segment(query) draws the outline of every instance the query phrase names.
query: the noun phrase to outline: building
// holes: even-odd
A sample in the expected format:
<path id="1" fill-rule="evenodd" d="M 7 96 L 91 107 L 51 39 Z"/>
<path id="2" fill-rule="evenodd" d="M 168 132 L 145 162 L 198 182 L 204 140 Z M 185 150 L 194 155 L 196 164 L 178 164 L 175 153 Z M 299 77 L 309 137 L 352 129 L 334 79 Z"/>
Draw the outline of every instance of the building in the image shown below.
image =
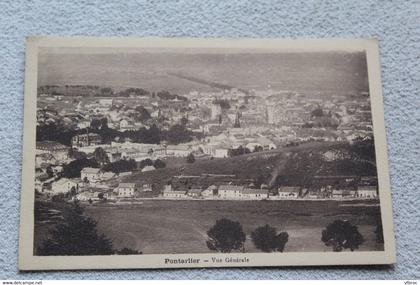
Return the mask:
<path id="1" fill-rule="evenodd" d="M 110 152 L 106 151 L 108 152 L 106 153 L 108 157 L 110 163 L 115 162 L 121 160 L 122 156 L 123 155 L 119 152 L 115 151 L 108 151 Z"/>
<path id="2" fill-rule="evenodd" d="M 84 201 L 85 202 L 90 200 L 92 201 L 96 199 L 94 198 L 98 199 L 99 198 L 95 197 L 94 193 L 90 191 L 86 191 L 79 193 L 73 198 L 80 201 Z"/>
<path id="3" fill-rule="evenodd" d="M 153 185 L 151 184 L 143 184 L 142 187 L 142 191 L 145 192 L 149 192 L 153 191 Z"/>
<path id="4" fill-rule="evenodd" d="M 141 185 L 140 185 L 136 183 L 120 183 L 117 189 L 118 189 L 118 197 L 123 198 L 130 198 L 134 197 L 135 193 L 141 189 Z"/>
<path id="5" fill-rule="evenodd" d="M 65 194 L 71 191 L 73 191 L 77 192 L 78 190 L 78 184 L 77 182 L 66 178 L 62 178 L 62 179 L 56 181 L 51 184 L 51 192 L 53 192 L 53 194 L 57 194 L 61 193 Z"/>
<path id="6" fill-rule="evenodd" d="M 108 180 L 116 177 L 117 176 L 116 173 L 112 172 L 105 172 L 101 174 L 101 179 L 104 180 Z"/>
<path id="7" fill-rule="evenodd" d="M 312 189 L 310 189 L 306 191 L 306 193 L 305 197 L 311 199 L 316 199 L 320 197 L 320 194 L 318 190 Z"/>
<path id="8" fill-rule="evenodd" d="M 190 189 L 187 194 L 189 196 L 193 198 L 199 198 L 203 195 L 201 195 L 202 190 L 198 188 L 193 188 L 195 189 Z"/>
<path id="9" fill-rule="evenodd" d="M 222 109 L 220 104 L 215 104 L 214 102 L 211 106 L 211 119 L 214 120 L 219 120 L 220 117 L 222 113 Z"/>
<path id="10" fill-rule="evenodd" d="M 192 148 L 190 146 L 186 145 L 168 145 L 166 149 L 166 154 L 171 156 L 180 157 L 186 157 L 192 152 Z"/>
<path id="11" fill-rule="evenodd" d="M 122 131 L 130 131 L 135 130 L 137 129 L 133 122 L 125 119 L 122 119 L 119 124 L 119 130 Z"/>
<path id="12" fill-rule="evenodd" d="M 72 147 L 78 148 L 79 147 L 84 147 L 94 145 L 100 145 L 102 141 L 102 139 L 100 135 L 95 133 L 86 133 L 88 134 L 83 134 L 77 135 L 72 137 Z"/>
<path id="13" fill-rule="evenodd" d="M 259 200 L 268 199 L 269 196 L 268 191 L 269 190 L 263 189 L 256 189 L 246 188 L 242 190 L 242 199 Z"/>
<path id="14" fill-rule="evenodd" d="M 281 199 L 296 199 L 300 196 L 301 192 L 301 188 L 300 187 L 292 186 L 281 186 L 278 190 L 278 197 Z"/>
<path id="15" fill-rule="evenodd" d="M 187 191 L 173 191 L 171 185 L 165 185 L 165 187 L 163 191 L 163 197 L 166 198 L 187 198 Z"/>
<path id="16" fill-rule="evenodd" d="M 378 198 L 378 191 L 376 186 L 359 186 L 357 190 L 357 192 L 356 197 L 361 198 Z"/>
<path id="17" fill-rule="evenodd" d="M 214 153 L 214 157 L 219 158 L 225 158 L 229 156 L 229 152 L 230 148 L 224 147 L 216 147 Z"/>
<path id="18" fill-rule="evenodd" d="M 244 190 L 244 186 L 228 185 L 220 185 L 220 186 L 218 190 L 218 194 L 219 198 L 224 199 L 241 199 L 242 197 L 242 191 Z"/>
<path id="19" fill-rule="evenodd" d="M 355 198 L 356 196 L 356 191 L 354 190 L 343 190 L 342 193 L 343 198 L 347 199 L 350 198 Z"/>
<path id="20" fill-rule="evenodd" d="M 217 186 L 213 185 L 211 185 L 206 189 L 201 192 L 201 196 L 208 199 L 216 197 L 218 194 L 218 190 Z"/>
<path id="21" fill-rule="evenodd" d="M 99 104 L 102 106 L 107 107 L 111 107 L 113 104 L 113 99 L 109 99 L 107 98 L 105 99 L 99 99 Z"/>
<path id="22" fill-rule="evenodd" d="M 53 156 L 56 161 L 65 160 L 68 158 L 68 154 L 70 147 L 64 145 L 58 142 L 52 141 L 38 141 L 40 142 L 36 142 L 36 155 L 49 154 Z"/>
<path id="23" fill-rule="evenodd" d="M 356 196 L 356 191 L 354 190 L 338 190 L 336 189 L 332 191 L 332 198 L 339 199 L 346 199 L 355 198 Z"/>
<path id="24" fill-rule="evenodd" d="M 85 129 L 90 127 L 90 123 L 92 123 L 88 120 L 82 120 L 77 123 L 77 127 L 80 129 Z"/>
<path id="25" fill-rule="evenodd" d="M 151 165 L 148 165 L 144 167 L 141 171 L 141 172 L 145 172 L 152 171 L 156 169 L 155 167 Z"/>
<path id="26" fill-rule="evenodd" d="M 96 182 L 101 179 L 101 174 L 102 176 L 101 170 L 98 168 L 94 168 L 86 167 L 88 168 L 83 168 L 81 171 L 81 180 L 84 181 L 92 182 Z"/>

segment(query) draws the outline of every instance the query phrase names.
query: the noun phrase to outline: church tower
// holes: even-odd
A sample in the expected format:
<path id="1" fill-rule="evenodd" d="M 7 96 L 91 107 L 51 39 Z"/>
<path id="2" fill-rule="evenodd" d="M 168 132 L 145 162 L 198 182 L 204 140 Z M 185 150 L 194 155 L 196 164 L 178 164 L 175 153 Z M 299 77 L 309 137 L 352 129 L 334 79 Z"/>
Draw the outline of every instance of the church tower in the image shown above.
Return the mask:
<path id="1" fill-rule="evenodd" d="M 233 127 L 235 128 L 239 128 L 241 127 L 240 124 L 240 112 L 238 111 L 236 111 L 236 113 L 234 125 Z"/>

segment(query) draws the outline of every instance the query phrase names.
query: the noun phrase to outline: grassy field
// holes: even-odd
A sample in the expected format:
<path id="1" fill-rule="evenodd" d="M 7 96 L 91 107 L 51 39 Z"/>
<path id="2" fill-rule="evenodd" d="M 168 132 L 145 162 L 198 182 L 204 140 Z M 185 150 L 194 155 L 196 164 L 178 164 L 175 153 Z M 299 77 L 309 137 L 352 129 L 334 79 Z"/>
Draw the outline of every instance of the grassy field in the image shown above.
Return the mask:
<path id="1" fill-rule="evenodd" d="M 86 213 L 97 221 L 99 230 L 113 240 L 114 246 L 118 248 L 128 247 L 142 251 L 146 254 L 173 253 L 199 253 L 210 252 L 206 246 L 207 231 L 219 218 L 228 218 L 241 223 L 247 235 L 245 247 L 247 252 L 257 252 L 250 239 L 250 233 L 257 227 L 267 224 L 276 227 L 278 231 L 287 231 L 289 235 L 289 241 L 286 245 L 285 251 L 291 252 L 302 251 L 331 251 L 321 241 L 321 231 L 327 224 L 337 219 L 347 219 L 358 227 L 365 240 L 359 250 L 383 250 L 383 244 L 377 244 L 375 240 L 376 219 L 379 214 L 379 206 L 374 204 L 363 204 L 351 202 L 325 201 L 180 201 L 148 200 L 140 205 L 127 205 L 113 206 L 107 205 L 86 207 Z M 44 223 L 36 223 L 35 235 L 37 245 L 45 236 L 49 225 Z"/>

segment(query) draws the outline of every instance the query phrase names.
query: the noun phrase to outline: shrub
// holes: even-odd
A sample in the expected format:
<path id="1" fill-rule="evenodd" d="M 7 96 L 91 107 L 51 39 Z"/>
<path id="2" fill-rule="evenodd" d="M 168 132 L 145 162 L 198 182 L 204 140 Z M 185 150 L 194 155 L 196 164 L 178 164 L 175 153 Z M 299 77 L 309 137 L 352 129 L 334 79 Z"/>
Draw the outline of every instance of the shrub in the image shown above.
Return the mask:
<path id="1" fill-rule="evenodd" d="M 278 234 L 275 228 L 268 225 L 266 225 L 258 228 L 251 233 L 251 237 L 253 242 L 257 249 L 259 249 L 264 252 L 269 252 L 276 251 L 283 252 L 285 246 L 288 241 L 289 236 L 287 232 L 282 232 Z"/>
<path id="2" fill-rule="evenodd" d="M 322 236 L 321 240 L 325 243 L 326 246 L 332 246 L 334 252 L 339 252 L 345 249 L 349 249 L 353 251 L 359 247 L 364 241 L 363 237 L 358 230 L 357 226 L 352 225 L 349 221 L 345 220 L 336 220 L 329 224 L 322 232 Z"/>
<path id="3" fill-rule="evenodd" d="M 210 250 L 228 253 L 234 250 L 244 250 L 244 244 L 246 236 L 240 223 L 225 218 L 218 220 L 217 219 L 216 223 L 207 233 L 209 239 L 206 241 L 207 245 Z"/>

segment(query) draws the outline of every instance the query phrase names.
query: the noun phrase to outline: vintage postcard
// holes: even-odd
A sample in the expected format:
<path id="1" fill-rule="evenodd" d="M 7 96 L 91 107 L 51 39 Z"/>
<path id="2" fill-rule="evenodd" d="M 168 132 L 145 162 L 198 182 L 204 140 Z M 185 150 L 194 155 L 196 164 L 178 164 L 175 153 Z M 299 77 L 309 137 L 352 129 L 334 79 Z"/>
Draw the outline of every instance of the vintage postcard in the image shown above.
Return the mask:
<path id="1" fill-rule="evenodd" d="M 157 268 L 388 264 L 396 262 L 377 40 L 371 39 L 235 39 L 95 38 L 83 37 L 67 38 L 31 37 L 27 39 L 24 121 L 24 135 L 19 266 L 23 270 Z"/>

